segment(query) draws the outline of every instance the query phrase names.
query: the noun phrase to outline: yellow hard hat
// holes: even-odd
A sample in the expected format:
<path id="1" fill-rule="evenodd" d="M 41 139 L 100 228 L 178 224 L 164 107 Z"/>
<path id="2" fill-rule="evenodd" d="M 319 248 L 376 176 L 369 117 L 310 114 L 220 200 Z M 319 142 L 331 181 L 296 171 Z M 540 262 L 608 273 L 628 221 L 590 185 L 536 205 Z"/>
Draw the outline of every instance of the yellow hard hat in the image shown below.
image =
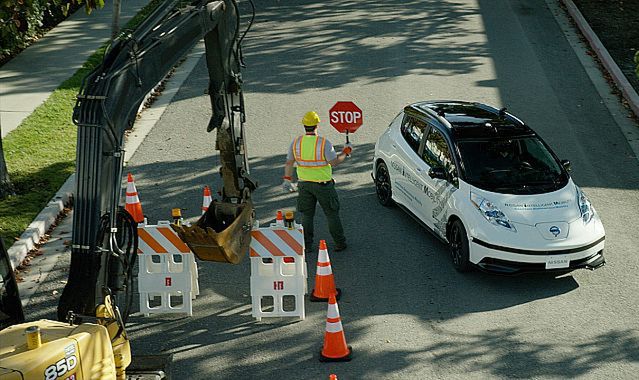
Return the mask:
<path id="1" fill-rule="evenodd" d="M 314 111 L 308 111 L 304 116 L 302 120 L 302 124 L 306 126 L 315 126 L 319 124 L 320 120 L 319 115 Z"/>

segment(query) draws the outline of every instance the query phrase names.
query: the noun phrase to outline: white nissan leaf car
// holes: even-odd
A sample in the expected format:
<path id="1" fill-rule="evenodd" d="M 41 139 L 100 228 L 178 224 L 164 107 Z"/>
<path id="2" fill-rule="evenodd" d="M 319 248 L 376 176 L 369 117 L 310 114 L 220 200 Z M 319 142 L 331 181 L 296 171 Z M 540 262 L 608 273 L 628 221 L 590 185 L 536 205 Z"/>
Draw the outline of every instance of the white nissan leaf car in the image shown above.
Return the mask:
<path id="1" fill-rule="evenodd" d="M 460 271 L 466 271 L 475 266 L 486 271 L 508 274 L 536 271 L 553 271 L 568 272 L 578 268 L 597 269 L 606 263 L 603 255 L 605 232 L 600 219 L 587 197 L 569 176 L 570 161 L 560 161 L 541 138 L 522 121 L 509 113 L 483 104 L 455 101 L 434 101 L 411 104 L 398 114 L 376 143 L 372 174 L 379 202 L 386 206 L 397 204 L 449 245 L 453 266 Z"/>

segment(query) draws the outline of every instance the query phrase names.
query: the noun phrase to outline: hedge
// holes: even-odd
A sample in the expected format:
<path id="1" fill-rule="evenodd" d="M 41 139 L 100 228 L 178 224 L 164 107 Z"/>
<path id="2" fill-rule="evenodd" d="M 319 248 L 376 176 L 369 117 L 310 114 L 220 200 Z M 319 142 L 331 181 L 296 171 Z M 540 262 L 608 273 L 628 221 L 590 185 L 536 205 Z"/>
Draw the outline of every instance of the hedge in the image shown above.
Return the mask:
<path id="1" fill-rule="evenodd" d="M 8 59 L 26 47 L 45 32 L 63 20 L 72 12 L 78 9 L 85 0 L 0 0 L 0 64 L 8 60 Z M 99 0 L 102 4 L 104 0 Z"/>

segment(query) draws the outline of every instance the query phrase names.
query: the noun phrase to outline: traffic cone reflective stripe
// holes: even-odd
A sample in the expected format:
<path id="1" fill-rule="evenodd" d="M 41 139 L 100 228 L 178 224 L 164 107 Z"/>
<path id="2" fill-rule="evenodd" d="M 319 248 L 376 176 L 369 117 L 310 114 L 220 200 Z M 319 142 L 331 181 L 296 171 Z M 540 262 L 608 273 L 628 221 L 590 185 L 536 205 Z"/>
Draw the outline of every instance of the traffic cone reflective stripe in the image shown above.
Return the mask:
<path id="1" fill-rule="evenodd" d="M 338 307 L 336 303 L 331 303 L 331 299 L 329 296 L 329 301 L 327 313 L 326 332 L 337 333 L 343 330 L 339 313 Z"/>
<path id="2" fill-rule="evenodd" d="M 203 195 L 202 214 L 203 214 L 207 211 L 209 207 L 212 202 L 212 197 L 210 189 L 207 185 L 204 188 Z"/>
<path id="3" fill-rule="evenodd" d="M 329 298 L 326 325 L 324 337 L 324 344 L 320 354 L 320 361 L 351 361 L 352 348 L 347 345 L 336 299 L 334 295 L 330 295 Z"/>
<path id="4" fill-rule="evenodd" d="M 332 269 L 326 248 L 324 246 L 324 249 L 320 249 L 318 256 L 317 269 L 317 274 L 324 276 L 332 275 Z"/>
<path id="5" fill-rule="evenodd" d="M 134 182 L 132 174 L 128 173 L 127 181 L 126 198 L 125 208 L 130 214 L 133 218 L 135 222 L 139 223 L 144 222 L 144 217 L 141 204 L 138 195 Z"/>
<path id="6" fill-rule="evenodd" d="M 330 262 L 326 245 L 325 240 L 321 240 L 319 249 L 316 273 L 315 282 L 315 286 L 309 298 L 311 302 L 323 302 L 327 301 L 330 295 L 335 295 L 336 299 L 339 299 L 341 295 L 341 290 L 335 286 L 334 276 L 332 272 L 332 268 Z"/>

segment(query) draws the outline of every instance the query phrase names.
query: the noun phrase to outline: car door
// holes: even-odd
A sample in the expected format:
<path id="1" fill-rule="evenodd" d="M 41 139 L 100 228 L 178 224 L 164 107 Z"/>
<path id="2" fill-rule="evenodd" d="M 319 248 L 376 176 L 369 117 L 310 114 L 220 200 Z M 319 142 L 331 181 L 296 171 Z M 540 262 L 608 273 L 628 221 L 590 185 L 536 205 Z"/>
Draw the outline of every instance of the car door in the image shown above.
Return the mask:
<path id="1" fill-rule="evenodd" d="M 425 223 L 441 236 L 445 237 L 447 220 L 450 214 L 449 205 L 449 201 L 453 193 L 458 189 L 457 170 L 452 154 L 452 149 L 450 144 L 445 137 L 444 133 L 434 126 L 430 126 L 419 153 L 420 157 L 420 162 L 418 166 L 418 171 L 420 178 L 424 183 L 423 193 L 422 193 L 425 217 L 424 218 Z M 437 168 L 444 169 L 447 179 L 431 178 L 429 173 L 432 168 Z"/>
<path id="2" fill-rule="evenodd" d="M 424 133 L 426 128 L 426 123 L 409 115 L 405 115 L 400 130 L 401 138 L 398 138 L 398 143 L 396 148 L 397 156 L 397 160 L 391 160 L 391 170 L 396 179 L 394 189 L 394 193 L 400 202 L 419 218 L 423 220 L 425 216 L 423 208 L 422 198 L 420 194 L 423 189 L 423 185 L 417 174 L 416 167 L 416 163 L 421 160 L 418 153 L 422 147 Z"/>

